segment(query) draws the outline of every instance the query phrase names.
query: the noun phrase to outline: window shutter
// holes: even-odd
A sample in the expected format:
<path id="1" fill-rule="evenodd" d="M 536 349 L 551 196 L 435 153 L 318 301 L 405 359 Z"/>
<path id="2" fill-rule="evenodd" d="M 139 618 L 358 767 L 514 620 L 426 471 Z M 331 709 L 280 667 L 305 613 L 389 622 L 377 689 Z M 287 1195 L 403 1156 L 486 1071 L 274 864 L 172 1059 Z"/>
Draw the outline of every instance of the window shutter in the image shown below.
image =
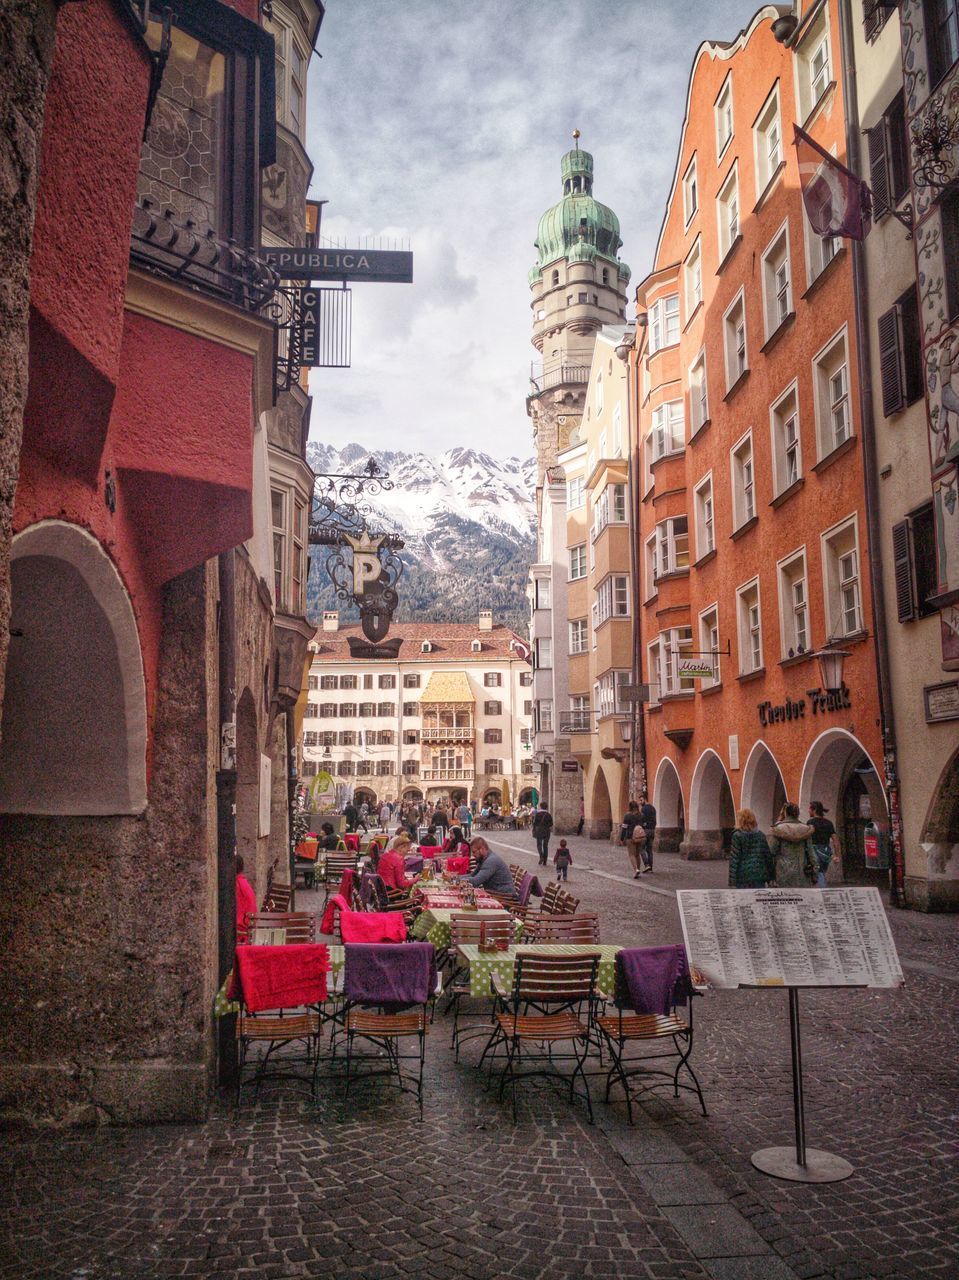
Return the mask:
<path id="1" fill-rule="evenodd" d="M 886 128 L 884 119 L 867 131 L 867 141 L 873 202 L 873 215 L 876 220 L 890 209 L 890 201 L 888 156 L 886 142 Z"/>
<path id="2" fill-rule="evenodd" d="M 904 407 L 901 349 L 901 338 L 899 308 L 898 303 L 879 317 L 877 324 L 879 343 L 879 357 L 883 412 L 887 417 Z"/>
<path id="3" fill-rule="evenodd" d="M 898 300 L 903 364 L 903 391 L 905 404 L 912 404 L 924 394 L 924 373 L 917 289 L 913 287 Z"/>
<path id="4" fill-rule="evenodd" d="M 912 621 L 916 616 L 913 586 L 913 574 L 908 521 L 902 521 L 893 526 L 892 533 L 894 572 L 898 618 L 900 622 Z"/>
<path id="5" fill-rule="evenodd" d="M 882 23 L 883 11 L 877 0 L 863 0 L 865 34 L 868 40 L 874 35 Z"/>

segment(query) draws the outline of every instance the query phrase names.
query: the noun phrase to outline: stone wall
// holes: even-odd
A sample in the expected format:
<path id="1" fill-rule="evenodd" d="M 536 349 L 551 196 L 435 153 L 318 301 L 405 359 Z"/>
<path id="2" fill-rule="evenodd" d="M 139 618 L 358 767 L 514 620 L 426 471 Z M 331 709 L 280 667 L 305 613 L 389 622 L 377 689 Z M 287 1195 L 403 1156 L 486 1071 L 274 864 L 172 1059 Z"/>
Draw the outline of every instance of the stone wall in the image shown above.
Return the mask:
<path id="1" fill-rule="evenodd" d="M 0 1008 L 0 1114 L 24 1120 L 82 1123 L 202 1119 L 206 1112 L 213 1060 L 212 1003 L 216 964 L 214 763 L 219 729 L 210 709 L 216 707 L 215 573 L 201 565 L 164 588 L 163 628 L 149 805 L 143 816 L 95 817 L 0 815 L 0 981 L 6 997 Z"/>
<path id="2" fill-rule="evenodd" d="M 9 560 L 13 506 L 17 483 L 28 372 L 29 268 L 36 203 L 44 104 L 55 42 L 56 5 L 50 0 L 0 6 L 0 228 L 0 353 L 0 705 L 2 709 L 4 676 L 9 635 L 10 601 Z"/>

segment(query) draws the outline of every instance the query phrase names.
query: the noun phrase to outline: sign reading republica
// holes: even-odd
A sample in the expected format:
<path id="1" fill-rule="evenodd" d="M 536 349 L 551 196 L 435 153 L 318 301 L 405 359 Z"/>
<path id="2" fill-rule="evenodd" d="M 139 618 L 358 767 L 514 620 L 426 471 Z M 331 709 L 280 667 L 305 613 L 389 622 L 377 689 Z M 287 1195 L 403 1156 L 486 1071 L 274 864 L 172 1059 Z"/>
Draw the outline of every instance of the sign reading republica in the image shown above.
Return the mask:
<path id="1" fill-rule="evenodd" d="M 278 273 L 281 278 L 320 281 L 329 280 L 413 283 L 413 253 L 408 251 L 357 249 L 353 250 L 324 248 L 314 249 L 262 246 L 259 251 L 261 258 Z"/>

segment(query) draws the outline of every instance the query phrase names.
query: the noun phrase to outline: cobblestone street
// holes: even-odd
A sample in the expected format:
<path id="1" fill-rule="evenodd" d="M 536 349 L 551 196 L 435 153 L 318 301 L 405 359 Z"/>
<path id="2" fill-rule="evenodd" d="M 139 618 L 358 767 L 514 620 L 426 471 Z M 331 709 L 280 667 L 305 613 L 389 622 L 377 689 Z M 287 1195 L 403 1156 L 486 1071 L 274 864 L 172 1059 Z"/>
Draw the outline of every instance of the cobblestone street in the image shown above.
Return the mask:
<path id="1" fill-rule="evenodd" d="M 955 1153 L 956 927 L 953 919 L 901 913 L 892 918 L 908 984 L 899 992 L 812 992 L 802 997 L 808 1141 L 850 1159 L 856 1172 L 847 1182 L 817 1188 L 775 1181 L 753 1171 L 748 1157 L 757 1147 L 790 1140 L 793 1126 L 784 992 L 713 992 L 699 1004 L 695 1060 L 711 1111 L 707 1120 L 686 1100 L 647 1103 L 630 1130 L 621 1104 L 596 1107 L 596 1126 L 552 1091 L 523 1087 L 517 1126 L 478 1073 L 475 1041 L 457 1068 L 448 1049 L 448 1024 L 439 1017 L 430 1037 L 424 1124 L 417 1123 L 414 1101 L 379 1081 L 358 1090 L 347 1114 L 341 1085 L 324 1084 L 315 1110 L 289 1086 L 236 1113 L 224 1103 L 204 1126 L 8 1133 L 0 1161 L 5 1189 L 1 1276 L 99 1280 L 212 1275 L 380 1280 L 401 1276 L 499 1278 L 649 1276 L 723 1280 L 955 1276 Z M 570 888 L 601 913 L 604 939 L 638 944 L 680 937 L 673 888 L 722 884 L 726 866 L 659 858 L 653 876 L 626 879 L 622 850 L 575 839 Z M 535 865 L 527 836 L 510 833 L 493 842 L 511 859 Z"/>

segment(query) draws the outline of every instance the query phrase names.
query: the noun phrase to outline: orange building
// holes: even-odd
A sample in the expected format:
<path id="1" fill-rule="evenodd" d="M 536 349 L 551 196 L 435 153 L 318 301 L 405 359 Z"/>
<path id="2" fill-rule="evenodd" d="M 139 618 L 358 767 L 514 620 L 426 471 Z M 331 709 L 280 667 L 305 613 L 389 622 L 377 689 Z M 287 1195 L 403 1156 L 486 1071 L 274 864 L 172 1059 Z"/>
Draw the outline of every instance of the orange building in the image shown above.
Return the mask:
<path id="1" fill-rule="evenodd" d="M 838 830 L 844 858 L 831 876 L 869 881 L 863 862 L 864 830 L 870 819 L 887 826 L 863 496 L 863 463 L 849 253 L 842 240 L 820 240 L 805 221 L 793 136 L 794 120 L 841 160 L 845 154 L 837 4 L 804 4 L 799 36 L 789 49 L 776 42 L 770 27 L 779 10 L 766 5 L 733 43 L 701 45 L 693 64 L 678 160 L 652 271 L 637 289 L 637 343 L 631 359 L 636 381 L 642 680 L 651 686 L 644 721 L 648 787 L 659 818 L 661 843 L 694 858 L 722 856 L 739 806 L 750 807 L 767 831 L 784 801 L 822 800 Z M 814 653 L 832 641 L 846 653 L 840 691 L 827 695 Z"/>

